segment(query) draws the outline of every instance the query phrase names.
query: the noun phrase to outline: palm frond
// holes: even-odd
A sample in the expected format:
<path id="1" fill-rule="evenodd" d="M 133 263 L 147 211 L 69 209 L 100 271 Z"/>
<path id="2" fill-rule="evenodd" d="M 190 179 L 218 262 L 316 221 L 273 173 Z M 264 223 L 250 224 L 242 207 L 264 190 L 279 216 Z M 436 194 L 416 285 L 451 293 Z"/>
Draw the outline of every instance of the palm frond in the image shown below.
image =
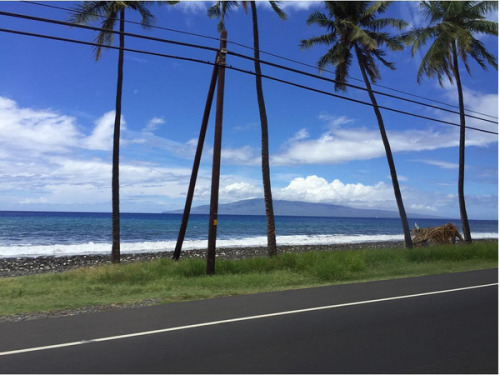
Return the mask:
<path id="1" fill-rule="evenodd" d="M 156 19 L 155 17 L 147 7 L 146 4 L 148 2 L 140 1 L 135 3 L 132 7 L 132 8 L 140 13 L 142 18 L 141 21 L 141 26 L 146 29 L 153 25 Z"/>
<path id="2" fill-rule="evenodd" d="M 113 31 L 115 23 L 118 18 L 117 11 L 112 7 L 107 9 L 106 18 L 102 22 L 100 27 L 103 29 L 98 35 L 96 39 L 96 43 L 100 45 L 110 45 L 113 43 L 114 35 L 111 31 Z M 102 50 L 102 46 L 98 46 L 96 49 L 96 60 L 99 60 Z"/>
<path id="3" fill-rule="evenodd" d="M 344 43 L 335 43 L 327 52 L 327 53 L 318 60 L 317 65 L 321 73 L 330 63 L 334 67 L 335 71 L 335 85 L 334 87 L 336 91 L 346 91 L 346 82 L 348 75 L 349 69 L 351 65 L 352 61 L 352 54 L 349 46 Z"/>
<path id="4" fill-rule="evenodd" d="M 207 9 L 207 13 L 208 17 L 212 18 L 221 17 L 222 13 L 221 6 L 222 1 L 217 1 L 215 4 Z"/>
<path id="5" fill-rule="evenodd" d="M 214 5 L 207 10 L 207 15 L 211 18 L 220 18 L 216 28 L 220 34 L 225 28 L 225 24 L 224 20 L 228 13 L 233 9 L 239 6 L 238 1 L 217 1 Z"/>
<path id="6" fill-rule="evenodd" d="M 421 82 L 422 77 L 424 74 L 431 78 L 436 76 L 440 85 L 443 86 L 442 78 L 445 74 L 451 82 L 453 82 L 451 57 L 451 47 L 450 40 L 444 35 L 439 35 L 432 44 L 422 59 L 417 75 L 417 82 Z"/>
<path id="7" fill-rule="evenodd" d="M 390 1 L 376 1 L 364 12 L 363 17 L 371 16 L 377 13 L 384 13 L 387 8 L 390 4 Z"/>
<path id="8" fill-rule="evenodd" d="M 484 46 L 479 40 L 475 39 L 471 43 L 469 53 L 480 66 L 485 70 L 487 70 L 486 64 L 484 64 L 484 59 L 492 66 L 496 69 L 498 69 L 497 62 L 495 56 L 489 53 Z"/>
<path id="9" fill-rule="evenodd" d="M 370 36 L 368 32 L 364 30 L 357 25 L 351 25 L 350 32 L 348 38 L 349 42 L 354 42 L 361 45 L 365 48 L 372 50 L 377 47 L 377 42 Z"/>
<path id="10" fill-rule="evenodd" d="M 327 64 L 335 65 L 336 78 L 339 82 L 335 88 L 345 90 L 346 81 L 353 56 L 352 49 L 357 48 L 360 52 L 355 55 L 361 59 L 360 63 L 372 81 L 380 79 L 380 73 L 377 67 L 379 61 L 386 66 L 393 69 L 394 65 L 385 59 L 385 54 L 381 47 L 385 46 L 392 50 L 403 50 L 403 41 L 401 37 L 379 32 L 384 28 L 390 26 L 400 30 L 407 26 L 406 22 L 393 18 L 377 18 L 377 15 L 385 12 L 390 4 L 390 1 L 378 1 L 371 3 L 364 1 L 325 1 L 324 3 L 327 13 L 316 11 L 311 14 L 307 20 L 308 25 L 315 25 L 326 29 L 329 33 L 306 40 L 302 40 L 300 45 L 303 50 L 317 44 L 333 45 L 328 51 L 318 62 L 319 69 L 323 69 Z"/>
<path id="11" fill-rule="evenodd" d="M 388 26 L 391 26 L 397 29 L 397 30 L 401 30 L 407 27 L 408 23 L 402 20 L 393 18 L 382 18 L 380 19 L 375 19 L 370 22 L 370 28 L 375 31 L 377 31 Z"/>
<path id="12" fill-rule="evenodd" d="M 386 60 L 385 60 L 384 56 L 386 55 L 384 51 L 380 49 L 377 49 L 371 53 L 385 66 L 392 70 L 395 70 L 395 64 Z"/>
<path id="13" fill-rule="evenodd" d="M 481 20 L 471 20 L 465 24 L 465 27 L 470 31 L 475 33 L 479 33 L 497 36 L 498 34 L 498 23 L 493 21 Z"/>
<path id="14" fill-rule="evenodd" d="M 373 32 L 369 31 L 367 33 L 371 39 L 373 39 L 376 43 L 378 47 L 383 45 L 387 47 L 393 51 L 399 51 L 404 49 L 404 47 L 401 36 L 395 36 L 388 33 Z"/>
<path id="15" fill-rule="evenodd" d="M 315 37 L 308 39 L 301 40 L 299 47 L 302 49 L 307 49 L 319 44 L 329 45 L 333 43 L 336 39 L 334 34 L 330 33 L 331 34 L 326 34 Z"/>
<path id="16" fill-rule="evenodd" d="M 410 31 L 406 33 L 403 33 L 401 37 L 404 43 L 408 45 L 412 45 L 411 53 L 413 57 L 417 51 L 421 48 L 426 45 L 429 40 L 433 39 L 437 36 L 439 32 L 437 26 L 432 27 L 420 28 L 414 28 Z"/>
<path id="17" fill-rule="evenodd" d="M 418 71 L 417 79 L 420 83 L 421 77 L 425 74 L 430 77 L 437 76 L 439 83 L 442 84 L 442 79 L 445 75 L 453 82 L 450 72 L 452 72 L 451 55 L 452 47 L 456 46 L 456 52 L 463 62 L 467 72 L 471 74 L 468 57 L 472 57 L 483 69 L 487 68 L 487 63 L 497 68 L 497 63 L 495 57 L 487 51 L 483 44 L 475 38 L 475 34 L 498 35 L 498 22 L 484 20 L 484 15 L 488 12 L 498 8 L 498 4 L 494 2 L 456 1 L 434 1 L 430 2 L 422 2 L 421 6 L 424 14 L 435 25 L 423 29 L 413 30 L 402 37 L 407 44 L 412 44 L 412 55 L 430 40 L 435 39 L 425 55 Z"/>
<path id="18" fill-rule="evenodd" d="M 476 12 L 479 14 L 486 14 L 491 11 L 497 10 L 498 8 L 498 2 L 496 1 L 481 1 L 474 4 L 471 8 L 471 12 Z"/>
<path id="19" fill-rule="evenodd" d="M 76 6 L 72 15 L 69 19 L 70 23 L 81 24 L 87 24 L 94 21 L 98 20 L 105 12 L 106 2 L 98 1 L 85 1 Z"/>
<path id="20" fill-rule="evenodd" d="M 320 27 L 325 28 L 331 31 L 335 29 L 335 23 L 330 19 L 325 14 L 318 11 L 316 11 L 309 15 L 309 16 L 306 21 L 308 26 L 312 25 L 316 25 Z"/>
<path id="21" fill-rule="evenodd" d="M 442 2 L 436 1 L 421 1 L 420 6 L 423 16 L 431 22 L 429 23 L 434 23 L 438 21 L 443 17 L 444 11 L 442 7 Z"/>
<path id="22" fill-rule="evenodd" d="M 283 20 L 287 20 L 287 14 L 281 9 L 279 5 L 279 1 L 269 1 L 270 4 L 275 13 L 279 16 L 279 18 Z"/>

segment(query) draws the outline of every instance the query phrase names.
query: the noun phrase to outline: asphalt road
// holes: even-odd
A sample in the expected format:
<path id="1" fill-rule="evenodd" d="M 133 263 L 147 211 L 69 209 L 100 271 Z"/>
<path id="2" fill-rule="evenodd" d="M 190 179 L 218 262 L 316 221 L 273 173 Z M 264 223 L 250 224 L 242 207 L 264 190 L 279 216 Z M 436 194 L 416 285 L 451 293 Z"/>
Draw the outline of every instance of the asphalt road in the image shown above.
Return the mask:
<path id="1" fill-rule="evenodd" d="M 466 373 L 498 373 L 498 270 L 470 272 L 326 287 L 180 303 L 145 308 L 21 322 L 0 324 L 0 373 Z"/>

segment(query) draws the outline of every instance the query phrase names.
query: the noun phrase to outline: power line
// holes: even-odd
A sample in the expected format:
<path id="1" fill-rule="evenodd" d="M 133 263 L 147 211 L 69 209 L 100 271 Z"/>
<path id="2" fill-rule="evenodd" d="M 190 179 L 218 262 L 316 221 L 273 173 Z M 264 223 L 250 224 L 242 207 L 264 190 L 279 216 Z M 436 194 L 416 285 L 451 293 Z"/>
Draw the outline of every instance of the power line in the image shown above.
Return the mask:
<path id="1" fill-rule="evenodd" d="M 220 38 L 216 37 L 213 37 L 201 34 L 190 32 L 159 26 L 151 25 L 150 28 L 152 28 L 166 31 L 184 34 L 212 40 L 220 42 Z M 63 7 L 41 3 L 36 2 L 32 1 L 22 1 L 25 3 L 61 10 L 75 13 L 79 12 L 74 9 Z M 129 20 L 125 20 L 125 23 L 137 25 L 141 26 L 143 25 L 139 22 Z M 91 14 L 97 17 L 102 18 L 103 16 L 96 14 Z"/>
<path id="2" fill-rule="evenodd" d="M 372 85 L 378 87 L 395 92 L 417 98 L 447 106 L 454 108 L 460 108 L 455 105 L 433 99 L 428 98 L 418 95 L 401 90 L 378 84 L 372 82 Z M 305 63 L 297 60 L 282 56 L 272 53 L 259 50 L 260 53 L 265 54 L 284 60 L 297 64 L 311 68 L 317 69 L 317 66 Z M 464 110 L 471 113 L 475 113 L 484 116 L 499 120 L 498 117 L 465 108 Z M 231 43 L 247 49 L 255 50 L 253 47 L 247 46 L 240 43 L 227 41 Z M 350 79 L 364 83 L 365 82 L 361 79 L 348 75 Z M 323 69 L 324 72 L 335 74 L 333 71 L 327 69 Z M 384 95 L 389 96 L 391 95 L 380 92 L 377 93 Z M 345 86 L 350 86 L 347 82 Z M 335 82 L 335 79 L 330 81 Z M 468 115 L 466 115 L 466 116 L 473 117 Z"/>
<path id="3" fill-rule="evenodd" d="M 152 37 L 150 36 L 132 33 L 104 29 L 87 25 L 76 24 L 68 22 L 26 15 L 8 12 L 0 11 L 0 15 L 11 17 L 26 19 L 34 21 L 49 23 L 60 25 L 85 29 L 95 31 L 104 31 L 115 34 L 121 34 L 125 36 L 132 37 L 165 43 L 173 44 L 188 47 L 209 50 L 215 52 L 219 49 L 212 47 L 204 46 L 197 44 L 182 42 L 167 39 Z"/>
<path id="4" fill-rule="evenodd" d="M 88 30 L 110 32 L 116 34 L 122 34 L 126 36 L 183 46 L 188 47 L 202 49 L 217 52 L 217 48 L 182 42 L 132 33 L 125 32 L 123 33 L 113 30 L 105 30 L 101 28 L 85 25 L 75 24 L 68 22 L 20 14 L 8 12 L 0 11 L 0 15 L 25 19 L 34 21 L 43 22 L 72 27 L 76 27 Z M 282 65 L 260 59 L 259 62 L 273 67 L 292 72 L 332 83 L 336 83 L 338 81 L 315 74 L 309 73 Z M 408 102 L 456 114 L 460 114 L 459 112 L 409 99 L 374 90 L 372 90 L 373 93 Z M 241 58 L 253 61 L 257 61 L 255 58 L 230 51 L 228 51 L 228 54 Z M 346 86 L 363 91 L 370 91 L 365 87 L 364 87 L 346 83 Z M 491 123 L 497 125 L 497 122 L 466 114 L 466 116 L 472 118 Z"/>
<path id="5" fill-rule="evenodd" d="M 9 29 L 0 28 L 0 32 L 4 32 L 27 36 L 36 37 L 47 39 L 79 44 L 116 50 L 121 50 L 125 51 L 156 56 L 187 61 L 195 62 L 210 65 L 214 64 L 211 62 L 202 60 L 194 58 L 172 55 L 128 48 L 123 48 L 102 44 L 72 39 L 41 34 Z"/>
<path id="6" fill-rule="evenodd" d="M 257 60 L 260 62 L 267 65 L 282 69 L 299 74 L 304 75 L 318 79 L 333 83 L 337 83 L 338 81 L 314 74 L 287 67 L 279 64 L 277 64 L 263 60 Z M 405 98 L 400 97 L 375 90 L 371 90 L 373 93 L 404 101 L 409 102 L 444 111 L 456 114 L 461 114 L 458 112 L 444 108 L 428 104 Z M 238 57 L 251 60 L 256 61 L 254 58 L 236 53 L 229 51 L 228 50 L 228 54 Z M 497 121 L 488 120 L 483 118 L 465 114 L 466 116 L 472 118 L 495 124 L 497 126 Z M 371 91 L 364 87 L 345 83 L 346 86 L 360 90 L 365 91 Z"/>
<path id="7" fill-rule="evenodd" d="M 260 74 L 261 77 L 279 82 L 300 88 L 319 93 L 334 97 L 369 106 L 374 107 L 372 103 L 363 101 L 356 99 L 343 96 L 326 91 L 317 89 L 307 86 L 284 80 L 274 77 L 262 74 Z M 378 108 L 423 119 L 454 126 L 461 127 L 461 125 L 456 123 L 451 122 L 417 114 L 385 106 L 377 105 Z M 254 72 L 237 68 L 230 66 L 226 66 L 226 68 L 238 71 L 244 73 L 252 75 L 258 75 Z M 466 128 L 486 133 L 498 135 L 498 133 L 478 128 L 467 126 L 465 126 Z"/>
<path id="8" fill-rule="evenodd" d="M 214 65 L 213 62 L 192 58 L 174 55 L 170 55 L 154 52 L 113 46 L 78 40 L 41 34 L 9 29 L 0 28 L 0 32 L 4 32 L 27 36 L 35 37 L 66 42 L 97 47 L 101 47 L 116 50 L 122 49 L 125 51 L 162 57 L 205 64 L 206 65 Z M 361 104 L 369 106 L 373 106 L 373 104 L 359 100 L 340 95 L 306 86 L 267 75 L 261 74 L 261 77 L 315 92 Z M 396 109 L 394 108 L 382 106 L 378 106 L 379 108 L 395 112 L 444 124 L 461 127 L 461 125 L 451 122 Z M 256 73 L 239 68 L 227 65 L 226 68 L 255 76 Z M 466 128 L 486 133 L 498 135 L 498 133 L 474 127 L 466 126 Z"/>
<path id="9" fill-rule="evenodd" d="M 432 102 L 454 108 L 459 108 L 458 106 L 433 99 L 428 98 L 401 90 L 374 83 L 373 86 L 396 92 L 402 94 Z M 196 33 L 158 26 L 152 25 L 151 28 L 188 35 L 199 37 L 216 41 L 220 41 L 220 39 L 218 38 Z M 317 69 L 316 66 L 269 52 L 259 50 L 260 53 L 307 67 Z M 76 13 L 77 11 L 73 9 L 30 1 L 25 1 L 26 3 Z M 498 120 L 498 117 L 465 108 L 464 110 L 468 112 L 477 114 Z M 228 43 L 230 43 L 246 49 L 255 50 L 253 47 L 240 43 L 228 40 Z M 364 82 L 363 80 L 352 76 L 348 76 L 349 78 L 360 82 Z M 137 25 L 142 25 L 138 22 L 130 21 L 126 20 L 125 22 Z M 466 114 L 466 116 L 487 121 L 486 119 L 483 119 Z M 429 105 L 431 107 L 447 111 L 447 110 L 440 107 Z M 379 94 L 389 96 L 391 95 L 380 92 L 377 92 Z M 426 105 L 420 102 L 412 101 L 416 104 Z M 333 73 L 332 71 L 325 69 L 324 72 Z M 104 17 L 97 14 L 93 14 L 98 17 Z M 412 102 L 409 98 L 407 101 Z M 402 97 L 398 99 L 404 100 Z M 453 111 L 448 112 L 459 113 Z M 335 79 L 330 81 L 335 82 Z M 490 121 L 491 122 L 496 124 L 496 122 Z"/>

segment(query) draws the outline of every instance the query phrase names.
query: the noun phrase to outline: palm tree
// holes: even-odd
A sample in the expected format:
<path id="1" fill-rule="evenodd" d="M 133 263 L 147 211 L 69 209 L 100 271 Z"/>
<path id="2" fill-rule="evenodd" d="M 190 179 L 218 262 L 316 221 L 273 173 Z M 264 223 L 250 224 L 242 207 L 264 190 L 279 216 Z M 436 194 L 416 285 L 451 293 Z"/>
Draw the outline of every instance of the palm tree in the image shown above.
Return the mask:
<path id="1" fill-rule="evenodd" d="M 447 77 L 451 83 L 456 82 L 458 95 L 460 118 L 459 163 L 458 190 L 459 206 L 465 243 L 472 242 L 466 208 L 464 191 L 465 147 L 465 117 L 462 86 L 459 68 L 459 57 L 463 62 L 466 69 L 470 75 L 470 68 L 467 61 L 468 56 L 472 57 L 483 69 L 487 69 L 486 62 L 497 69 L 497 63 L 493 55 L 488 52 L 480 41 L 475 38 L 476 34 L 498 35 L 498 22 L 485 20 L 485 15 L 491 10 L 498 8 L 498 3 L 491 1 L 474 2 L 470 1 L 432 1 L 430 2 L 421 2 L 420 6 L 423 14 L 429 21 L 429 26 L 422 28 L 415 28 L 403 35 L 405 42 L 412 45 L 412 56 L 431 39 L 433 42 L 424 56 L 418 70 L 417 80 L 420 84 L 423 75 L 425 74 L 429 77 L 437 76 L 439 84 L 443 85 L 443 76 Z"/>
<path id="2" fill-rule="evenodd" d="M 263 91 L 260 61 L 260 51 L 259 34 L 257 12 L 255 1 L 242 1 L 241 3 L 246 12 L 249 2 L 252 13 L 254 52 L 254 65 L 256 76 L 256 84 L 257 98 L 259 109 L 259 113 L 261 124 L 261 152 L 262 166 L 263 184 L 265 207 L 267 222 L 267 232 L 268 252 L 269 256 L 277 255 L 276 234 L 272 196 L 270 176 L 269 155 L 268 122 Z M 217 3 L 208 10 L 209 17 L 220 17 L 218 28 L 219 32 L 225 28 L 224 19 L 227 13 L 233 8 L 238 6 L 238 2 L 234 1 L 217 1 Z M 275 1 L 269 1 L 272 8 L 281 19 L 286 19 L 286 15 L 280 8 Z"/>
<path id="3" fill-rule="evenodd" d="M 100 45 L 96 49 L 96 62 L 100 58 L 103 45 L 111 45 L 113 41 L 115 22 L 119 20 L 119 40 L 118 71 L 116 95 L 113 145 L 112 168 L 112 235 L 113 239 L 112 243 L 111 260 L 114 263 L 120 263 L 120 210 L 119 205 L 120 201 L 119 196 L 119 149 L 121 116 L 122 98 L 124 47 L 125 11 L 127 9 L 138 11 L 142 16 L 141 24 L 145 28 L 151 25 L 154 20 L 154 16 L 146 7 L 153 2 L 135 1 L 85 1 L 78 5 L 75 10 L 75 15 L 71 17 L 71 22 L 78 24 L 87 24 L 102 17 L 101 30 L 96 39 L 96 43 Z"/>
<path id="4" fill-rule="evenodd" d="M 359 1 L 324 1 L 327 14 L 317 11 L 311 14 L 307 21 L 308 25 L 315 25 L 327 29 L 327 34 L 300 41 L 300 48 L 305 49 L 317 45 L 325 45 L 329 47 L 328 51 L 318 62 L 318 66 L 321 72 L 329 63 L 335 67 L 335 89 L 346 91 L 346 81 L 355 55 L 363 78 L 377 119 L 390 171 L 395 196 L 402 224 L 406 248 L 413 247 L 407 218 L 401 194 L 395 166 L 389 141 L 385 129 L 383 119 L 370 84 L 381 78 L 380 72 L 376 64 L 377 60 L 390 69 L 394 69 L 393 64 L 384 59 L 385 53 L 380 47 L 385 46 L 394 51 L 403 49 L 403 44 L 399 38 L 380 31 L 383 27 L 392 26 L 400 30 L 408 25 L 404 21 L 391 18 L 375 18 L 379 14 L 384 13 L 389 5 L 388 1 L 381 1 L 372 3 Z"/>

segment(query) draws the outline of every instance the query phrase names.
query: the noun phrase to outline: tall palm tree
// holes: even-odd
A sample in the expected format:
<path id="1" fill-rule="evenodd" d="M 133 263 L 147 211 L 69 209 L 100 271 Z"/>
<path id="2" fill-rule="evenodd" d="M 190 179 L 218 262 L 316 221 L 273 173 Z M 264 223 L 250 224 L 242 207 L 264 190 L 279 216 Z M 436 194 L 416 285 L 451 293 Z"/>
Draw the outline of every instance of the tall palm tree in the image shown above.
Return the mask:
<path id="1" fill-rule="evenodd" d="M 114 263 L 120 263 L 120 210 L 119 205 L 120 201 L 119 196 L 119 150 L 122 100 L 124 48 L 125 12 L 126 9 L 134 10 L 140 13 L 142 18 L 141 22 L 142 26 L 146 28 L 152 24 L 154 17 L 147 7 L 153 2 L 135 1 L 84 1 L 75 8 L 76 13 L 71 18 L 71 22 L 78 24 L 86 24 L 103 18 L 100 26 L 102 30 L 97 37 L 95 42 L 101 46 L 96 47 L 96 62 L 100 58 L 102 50 L 102 45 L 111 45 L 113 41 L 115 23 L 119 20 L 119 29 L 120 33 L 119 38 L 118 71 L 116 94 L 112 165 L 112 235 L 113 239 L 112 243 L 111 260 Z"/>
<path id="2" fill-rule="evenodd" d="M 310 39 L 301 41 L 300 48 L 305 49 L 317 45 L 325 45 L 329 48 L 327 52 L 318 62 L 319 69 L 323 70 L 329 63 L 335 67 L 335 89 L 346 91 L 346 81 L 355 55 L 363 78 L 377 119 L 390 171 L 395 196 L 402 224 L 406 248 L 413 248 L 407 217 L 401 194 L 395 166 L 389 141 L 385 129 L 384 123 L 375 97 L 372 91 L 371 82 L 375 83 L 382 76 L 375 62 L 379 61 L 386 67 L 394 69 L 393 64 L 384 59 L 385 53 L 380 47 L 384 46 L 394 51 L 403 49 L 403 45 L 399 38 L 379 30 L 389 25 L 400 30 L 408 25 L 404 21 L 391 18 L 377 18 L 378 14 L 384 13 L 389 5 L 388 1 L 382 1 L 371 3 L 364 1 L 324 1 L 327 14 L 317 11 L 312 13 L 307 20 L 308 25 L 316 25 L 327 30 L 327 34 L 314 37 Z"/>
<path id="3" fill-rule="evenodd" d="M 272 196 L 270 176 L 269 157 L 268 121 L 263 91 L 260 61 L 260 50 L 259 35 L 257 11 L 255 1 L 242 1 L 241 3 L 246 12 L 249 2 L 251 7 L 253 28 L 254 56 L 254 65 L 256 76 L 256 84 L 257 98 L 259 109 L 259 113 L 261 124 L 261 150 L 262 168 L 263 184 L 265 207 L 267 222 L 267 231 L 268 253 L 271 256 L 277 255 L 276 234 Z M 232 9 L 238 6 L 238 2 L 234 1 L 217 1 L 217 3 L 208 10 L 209 17 L 220 17 L 218 28 L 219 32 L 225 28 L 224 19 L 227 13 Z M 272 8 L 281 19 L 288 18 L 275 1 L 269 1 Z"/>
<path id="4" fill-rule="evenodd" d="M 465 242 L 472 242 L 465 201 L 464 188 L 465 150 L 465 118 L 463 94 L 459 65 L 459 57 L 463 62 L 466 69 L 470 75 L 470 68 L 467 61 L 468 56 L 472 57 L 483 69 L 487 69 L 486 62 L 497 69 L 497 63 L 495 59 L 475 36 L 481 34 L 498 35 L 498 22 L 485 20 L 485 15 L 491 10 L 498 8 L 498 3 L 491 1 L 432 1 L 430 2 L 421 2 L 420 6 L 423 14 L 429 22 L 429 26 L 422 28 L 415 28 L 403 35 L 405 42 L 412 45 L 412 56 L 430 40 L 433 41 L 423 58 L 418 71 L 417 80 L 420 84 L 423 74 L 429 77 L 437 76 L 439 84 L 443 85 L 443 76 L 447 77 L 451 83 L 456 82 L 458 94 L 460 117 L 458 193 L 460 213 Z"/>

